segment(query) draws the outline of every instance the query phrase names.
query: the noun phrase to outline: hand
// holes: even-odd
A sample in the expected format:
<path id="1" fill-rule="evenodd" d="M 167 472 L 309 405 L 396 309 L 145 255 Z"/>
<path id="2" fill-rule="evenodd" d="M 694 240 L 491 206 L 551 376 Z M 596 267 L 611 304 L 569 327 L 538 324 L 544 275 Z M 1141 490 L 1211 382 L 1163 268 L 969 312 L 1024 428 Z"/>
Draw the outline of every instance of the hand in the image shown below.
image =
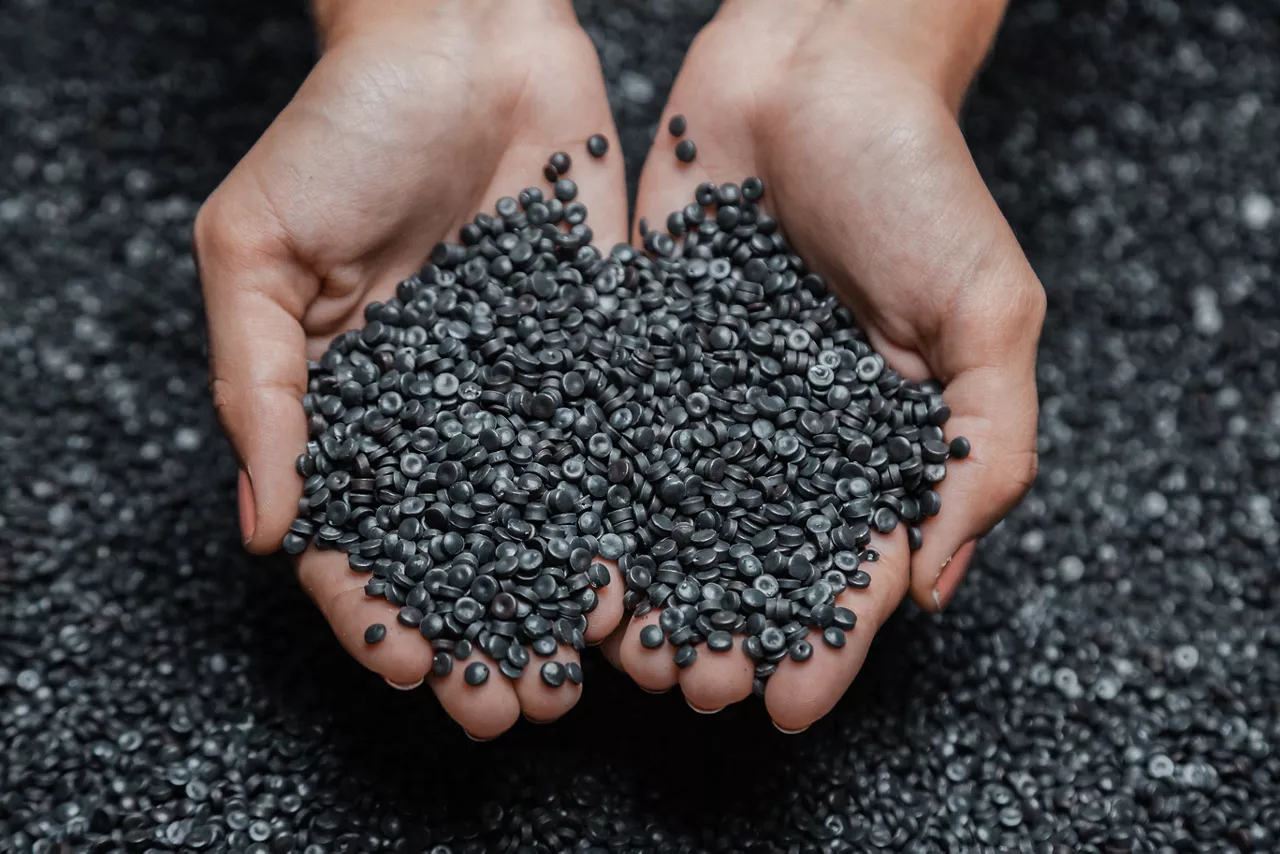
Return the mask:
<path id="1" fill-rule="evenodd" d="M 922 608 L 940 610 L 955 588 L 979 537 L 1016 504 L 1035 477 L 1037 407 L 1034 362 L 1045 302 L 1044 292 L 970 158 L 956 120 L 959 103 L 997 25 L 1001 3 L 954 4 L 943 0 L 839 4 L 738 0 L 728 3 L 695 42 L 672 92 L 667 115 L 683 113 L 700 153 L 691 165 L 678 162 L 664 121 L 641 181 L 637 211 L 656 227 L 689 202 L 696 183 L 764 178 L 764 205 L 776 216 L 795 250 L 832 283 L 891 365 L 909 378 L 940 378 L 953 415 L 946 428 L 948 437 L 962 435 L 972 440 L 972 457 L 952 463 L 941 489 L 943 512 L 923 525 L 923 548 L 911 554 L 902 528 L 871 543 L 882 555 L 868 590 L 844 592 L 839 603 L 858 613 L 857 627 L 842 650 L 819 645 L 807 663 L 784 660 L 767 685 L 765 703 L 778 728 L 800 731 L 832 709 L 861 666 L 872 637 L 908 591 Z M 699 657 L 690 669 L 677 671 L 669 649 L 645 650 L 638 632 L 659 617 L 656 611 L 614 634 L 603 649 L 645 689 L 666 690 L 678 682 L 690 704 L 701 711 L 717 710 L 750 694 L 753 668 L 741 650 Z"/>
<path id="2" fill-rule="evenodd" d="M 347 0 L 316 8 L 325 52 L 295 97 L 204 206 L 196 220 L 195 239 L 208 314 L 213 401 L 241 464 L 240 507 L 245 546 L 256 554 L 276 550 L 294 517 L 302 487 L 293 465 L 309 438 L 301 401 L 307 385 L 306 358 L 319 358 L 334 335 L 362 325 L 365 304 L 392 297 L 397 283 L 420 267 L 435 242 L 450 237 L 479 210 L 491 211 L 497 198 L 543 182 L 542 168 L 553 151 L 568 150 L 597 245 L 609 246 L 626 238 L 626 200 L 621 157 L 588 158 L 583 142 L 598 131 L 617 141 L 595 52 L 566 0 L 491 0 L 416 2 Z M 396 622 L 396 607 L 362 592 L 367 578 L 349 570 L 344 553 L 311 549 L 296 562 L 300 580 L 351 655 L 396 685 L 416 686 L 431 669 L 431 645 Z M 464 685 L 460 666 L 444 679 L 427 678 L 446 709 L 475 738 L 493 738 L 523 714 L 539 722 L 557 718 L 576 702 L 581 689 L 570 684 L 553 691 L 534 676 L 515 681 L 494 677 L 477 689 Z M 604 638 L 621 619 L 621 583 L 604 588 L 586 633 L 589 642 Z M 365 645 L 362 633 L 372 623 L 385 623 L 390 635 L 378 645 Z M 563 663 L 577 658 L 571 647 L 557 655 Z"/>

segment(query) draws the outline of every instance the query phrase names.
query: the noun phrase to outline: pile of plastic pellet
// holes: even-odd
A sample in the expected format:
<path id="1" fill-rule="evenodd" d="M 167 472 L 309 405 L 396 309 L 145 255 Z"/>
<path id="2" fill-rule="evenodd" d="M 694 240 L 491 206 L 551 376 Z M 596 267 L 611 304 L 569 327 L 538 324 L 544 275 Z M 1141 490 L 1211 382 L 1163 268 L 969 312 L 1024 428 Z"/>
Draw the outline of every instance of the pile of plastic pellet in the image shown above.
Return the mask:
<path id="1" fill-rule="evenodd" d="M 0 4 L 0 581 L 0 851 L 431 852 L 957 852 L 1261 854 L 1280 847 L 1280 597 L 1277 592 L 1280 431 L 1280 236 L 1280 83 L 1274 2 L 1011 3 L 1002 38 L 965 110 L 968 145 L 1049 291 L 1049 313 L 1039 358 L 1041 478 L 1026 501 L 986 538 L 948 614 L 936 619 L 907 606 L 884 626 L 847 698 L 802 736 L 775 734 L 758 702 L 693 716 L 677 692 L 650 697 L 594 655 L 583 656 L 589 690 L 559 725 L 517 727 L 489 746 L 463 739 L 426 690 L 398 693 L 347 657 L 282 560 L 245 557 L 236 524 L 236 465 L 209 406 L 199 292 L 188 249 L 195 210 L 285 105 L 313 61 L 314 35 L 301 3 L 35 1 Z M 638 169 L 686 45 L 715 3 L 582 0 L 576 5 L 600 48 L 621 145 Z"/>
<path id="2" fill-rule="evenodd" d="M 623 606 L 637 616 L 662 608 L 661 621 L 641 634 L 650 649 L 669 643 L 677 666 L 690 667 L 702 646 L 716 654 L 740 648 L 755 664 L 756 694 L 784 656 L 805 662 L 813 653 L 810 635 L 841 648 L 857 617 L 835 597 L 871 583 L 872 530 L 888 535 L 902 522 L 912 549 L 921 545 L 920 521 L 939 512 L 947 458 L 968 455 L 967 439 L 943 440 L 949 412 L 938 384 L 906 381 L 873 352 L 848 311 L 789 248 L 775 219 L 762 211 L 763 181 L 698 185 L 693 202 L 667 219 L 668 233 L 645 230 L 646 255 L 620 244 L 605 257 L 593 244 L 567 152 L 555 152 L 545 168 L 552 193 L 530 186 L 463 227 L 457 243 L 440 243 L 422 273 L 401 283 L 394 299 L 366 307 L 364 328 L 340 335 L 311 370 L 305 398 L 312 440 L 297 462 L 305 493 L 284 549 L 296 555 L 309 545 L 347 551 L 351 569 L 371 575 L 365 592 L 400 606 L 397 621 L 433 644 L 437 677 L 479 650 L 488 658 L 465 664 L 468 685 L 484 684 L 493 664 L 514 680 L 538 657 L 551 659 L 560 644 L 582 649 L 586 621 L 611 573 L 596 558 L 617 560 L 628 584 Z M 564 685 L 558 663 L 541 664 L 544 682 Z M 594 135 L 585 147 L 593 157 L 606 156 L 604 137 Z M 376 623 L 365 633 L 368 644 L 383 641 L 388 627 Z M 683 135 L 686 122 L 678 116 L 669 129 Z"/>

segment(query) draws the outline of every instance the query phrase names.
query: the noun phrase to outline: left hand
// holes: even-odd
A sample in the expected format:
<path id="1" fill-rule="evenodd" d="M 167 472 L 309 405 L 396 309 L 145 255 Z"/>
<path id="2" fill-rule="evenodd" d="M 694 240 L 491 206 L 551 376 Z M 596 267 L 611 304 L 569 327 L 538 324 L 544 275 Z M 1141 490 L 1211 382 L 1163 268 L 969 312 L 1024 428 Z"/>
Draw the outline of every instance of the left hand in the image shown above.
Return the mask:
<path id="1" fill-rule="evenodd" d="M 841 4 L 731 0 L 696 40 L 672 93 L 667 115 L 683 113 L 700 152 L 693 164 L 678 163 L 664 120 L 641 182 L 636 212 L 661 229 L 668 213 L 689 203 L 696 184 L 762 177 L 767 191 L 762 203 L 779 221 L 793 247 L 851 306 L 875 348 L 905 377 L 943 380 L 952 414 L 946 435 L 971 439 L 972 457 L 953 462 L 941 487 L 943 512 L 923 525 L 924 547 L 911 554 L 902 528 L 871 543 L 882 554 L 869 589 L 843 592 L 838 603 L 858 613 L 857 627 L 840 651 L 816 643 L 813 658 L 802 664 L 785 659 L 767 685 L 765 703 L 777 727 L 790 733 L 804 729 L 831 709 L 856 676 L 875 632 L 908 592 L 925 609 L 941 610 L 963 574 L 976 540 L 1016 504 L 1036 476 L 1035 352 L 1046 304 L 1042 288 L 974 165 L 957 123 L 958 107 L 999 21 L 1001 0 L 962 4 L 941 0 Z M 662 691 L 679 684 L 691 707 L 710 712 L 742 699 L 751 691 L 752 665 L 741 650 L 702 656 L 688 670 L 676 670 L 669 648 L 648 651 L 639 644 L 639 630 L 659 618 L 656 611 L 619 629 L 605 644 L 606 653 L 648 691 Z"/>

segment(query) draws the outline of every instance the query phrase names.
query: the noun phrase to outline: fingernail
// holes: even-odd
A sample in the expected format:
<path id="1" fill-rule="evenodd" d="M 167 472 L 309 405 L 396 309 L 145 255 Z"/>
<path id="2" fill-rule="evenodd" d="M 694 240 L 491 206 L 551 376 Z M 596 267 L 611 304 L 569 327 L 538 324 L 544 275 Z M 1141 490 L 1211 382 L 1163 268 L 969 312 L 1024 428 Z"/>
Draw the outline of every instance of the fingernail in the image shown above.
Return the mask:
<path id="1" fill-rule="evenodd" d="M 958 549 L 943 567 L 933 589 L 933 600 L 937 611 L 943 610 L 949 603 L 966 572 L 978 541 L 974 539 L 967 542 Z"/>
<path id="2" fill-rule="evenodd" d="M 690 701 L 686 700 L 687 705 L 695 712 L 702 715 L 713 715 L 722 711 L 724 707 L 708 710 L 700 708 L 695 705 Z"/>
<path id="3" fill-rule="evenodd" d="M 256 507 L 251 480 L 246 470 L 240 468 L 238 483 L 238 495 L 239 513 L 243 544 L 247 545 L 252 539 L 256 525 Z"/>
<path id="4" fill-rule="evenodd" d="M 783 728 L 775 722 L 773 724 L 778 731 L 787 735 L 797 735 L 806 731 L 810 727 L 806 726 L 796 730 L 788 730 Z"/>
<path id="5" fill-rule="evenodd" d="M 554 722 L 553 720 L 538 720 L 531 717 L 527 714 L 522 712 L 522 715 L 525 720 L 531 724 L 542 726 L 543 725 L 547 725 Z"/>
<path id="6" fill-rule="evenodd" d="M 480 738 L 473 735 L 469 732 L 464 729 L 464 733 L 468 739 L 474 742 L 479 743 L 486 743 L 490 741 L 497 737 L 491 738 Z"/>
<path id="7" fill-rule="evenodd" d="M 422 678 L 415 682 L 410 684 L 405 684 L 397 683 L 384 677 L 385 680 L 388 685 L 397 690 L 406 691 L 414 690 L 423 684 L 424 679 Z"/>
<path id="8" fill-rule="evenodd" d="M 670 689 L 653 690 L 645 688 L 641 686 L 637 686 L 646 694 L 655 695 L 662 695 L 668 692 Z"/>

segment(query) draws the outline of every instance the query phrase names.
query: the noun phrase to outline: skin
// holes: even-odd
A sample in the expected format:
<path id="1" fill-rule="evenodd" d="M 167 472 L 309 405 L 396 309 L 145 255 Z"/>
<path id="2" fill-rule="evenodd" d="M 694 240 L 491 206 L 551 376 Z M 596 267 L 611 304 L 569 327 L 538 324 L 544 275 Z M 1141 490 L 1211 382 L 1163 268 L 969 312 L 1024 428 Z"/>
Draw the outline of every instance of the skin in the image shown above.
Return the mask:
<path id="1" fill-rule="evenodd" d="M 671 94 L 667 116 L 683 112 L 700 149 L 697 161 L 683 165 L 672 154 L 677 140 L 660 132 L 641 180 L 636 212 L 657 223 L 689 201 L 694 184 L 762 177 L 766 184 L 765 208 L 782 222 L 795 249 L 838 290 L 889 364 L 912 379 L 940 378 L 953 415 L 944 430 L 972 440 L 972 456 L 951 465 L 940 491 L 944 512 L 923 524 L 924 546 L 912 554 L 902 527 L 871 544 L 880 554 L 869 589 L 843 592 L 837 601 L 859 616 L 844 648 L 834 651 L 813 636 L 814 656 L 802 664 L 786 658 L 766 686 L 765 705 L 779 729 L 799 732 L 830 711 L 859 670 L 875 633 L 908 592 L 922 608 L 937 611 L 946 605 L 973 552 L 972 543 L 1013 507 L 1035 478 L 1035 351 L 1044 315 L 1045 293 L 973 164 L 955 119 L 965 92 L 995 32 L 1003 4 L 914 1 L 902 3 L 733 0 L 695 41 Z M 752 688 L 748 661 L 738 648 L 718 655 L 703 648 L 694 666 L 678 672 L 667 649 L 646 650 L 639 644 L 639 629 L 657 619 L 656 613 L 622 627 L 604 648 L 644 689 L 661 691 L 679 685 L 691 706 L 709 712 L 745 698 Z"/>
<path id="2" fill-rule="evenodd" d="M 607 247 L 627 238 L 622 158 L 590 159 L 584 141 L 598 131 L 618 146 L 596 53 L 566 2 L 534 0 L 465 0 L 430 2 L 323 3 L 315 10 L 324 54 L 289 105 L 207 201 L 196 220 L 195 244 L 208 313 L 211 356 L 211 388 L 217 412 L 239 458 L 241 519 L 247 550 L 262 554 L 277 549 L 295 513 L 301 485 L 292 465 L 308 439 L 300 400 L 306 385 L 305 358 L 319 358 L 334 335 L 362 324 L 364 304 L 393 297 L 395 284 L 419 268 L 434 243 L 451 237 L 479 210 L 491 210 L 499 197 L 542 182 L 541 169 L 554 151 L 567 150 L 598 243 Z M 311 550 L 297 560 L 298 577 L 346 649 L 360 662 L 400 686 L 420 683 L 431 667 L 430 648 L 415 631 L 398 625 L 391 604 L 363 595 L 366 578 L 348 570 L 344 554 Z M 576 703 L 581 688 L 543 691 L 535 665 L 514 685 L 490 661 L 492 677 L 477 690 L 463 684 L 461 665 L 444 679 L 425 678 L 446 709 L 473 738 L 492 738 L 508 728 L 523 714 L 541 722 L 560 716 Z M 602 590 L 601 604 L 589 617 L 588 639 L 598 641 L 615 628 L 621 617 L 621 583 Z M 388 638 L 377 645 L 365 645 L 362 632 L 375 621 L 388 625 Z M 571 660 L 577 652 L 562 649 L 559 659 Z"/>
<path id="3" fill-rule="evenodd" d="M 906 377 L 943 379 L 953 416 L 945 431 L 972 439 L 972 457 L 952 464 L 941 488 L 945 512 L 924 524 L 924 547 L 912 554 L 902 529 L 872 542 L 880 555 L 870 588 L 839 596 L 859 617 L 844 649 L 831 651 L 815 636 L 813 657 L 802 665 L 786 659 L 768 683 L 765 705 L 780 730 L 799 732 L 829 711 L 857 674 L 877 629 L 908 594 L 926 610 L 944 608 L 967 567 L 976 540 L 1020 500 L 1035 476 L 1035 351 L 1044 312 L 1044 292 L 972 163 L 955 117 L 998 24 L 1002 1 L 905 0 L 901 3 L 729 0 L 695 42 L 672 92 L 668 114 L 685 113 L 700 152 L 694 164 L 678 163 L 672 138 L 660 131 L 642 178 L 636 212 L 657 224 L 689 201 L 696 183 L 765 179 L 765 207 L 783 222 L 793 245 L 850 303 L 876 348 Z M 246 549 L 260 554 L 276 549 L 294 515 L 301 487 L 292 463 L 307 441 L 301 406 L 306 357 L 318 357 L 334 334 L 363 323 L 362 305 L 391 295 L 397 282 L 418 268 L 431 246 L 502 196 L 541 182 L 541 166 L 555 149 L 568 151 L 599 247 L 627 236 L 622 164 L 594 50 L 564 0 L 325 0 L 314 10 L 325 53 L 293 101 L 208 201 L 197 219 L 195 240 L 209 317 L 212 390 L 217 410 L 242 465 L 240 503 Z M 343 555 L 311 551 L 298 560 L 298 576 L 352 656 L 394 683 L 414 686 L 430 669 L 429 645 L 395 622 L 395 607 L 363 595 L 364 577 L 349 571 Z M 680 689 L 696 711 L 713 712 L 750 695 L 752 669 L 740 650 L 717 654 L 703 647 L 693 667 L 676 669 L 669 648 L 644 650 L 637 637 L 659 614 L 623 621 L 616 567 L 586 634 L 645 691 Z M 581 687 L 545 688 L 533 668 L 513 684 L 491 664 L 491 678 L 477 690 L 463 684 L 460 665 L 445 679 L 426 678 L 447 711 L 475 738 L 493 738 L 520 718 L 553 721 L 576 703 Z M 598 131 L 611 140 L 611 155 L 599 161 L 585 156 L 585 139 Z M 363 643 L 363 631 L 373 621 L 388 625 L 388 638 L 374 647 Z"/>

